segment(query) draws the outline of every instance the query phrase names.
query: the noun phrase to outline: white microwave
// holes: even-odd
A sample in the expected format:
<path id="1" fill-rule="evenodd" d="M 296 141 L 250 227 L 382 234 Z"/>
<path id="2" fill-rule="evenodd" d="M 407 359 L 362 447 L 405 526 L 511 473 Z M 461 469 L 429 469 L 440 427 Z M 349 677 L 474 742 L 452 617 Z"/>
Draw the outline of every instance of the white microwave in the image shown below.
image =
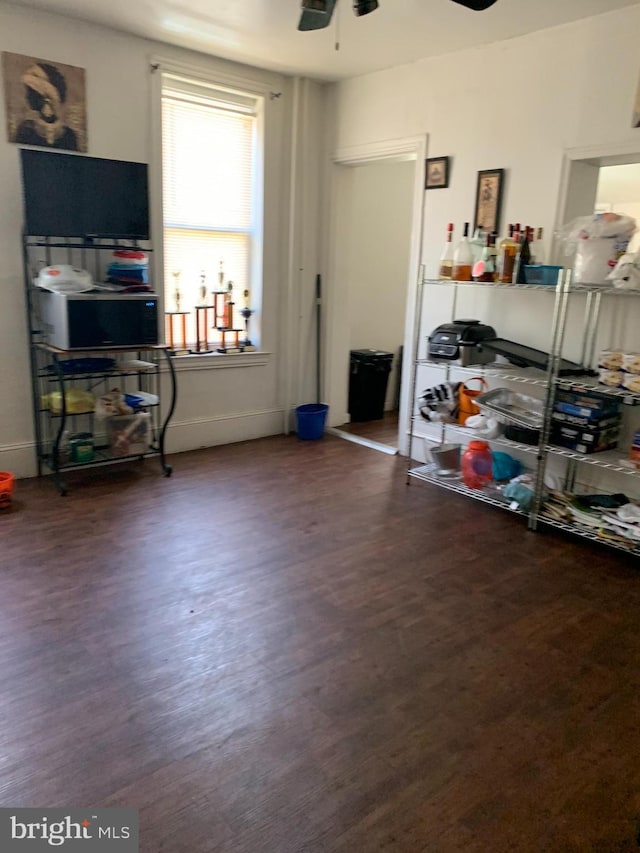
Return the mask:
<path id="1" fill-rule="evenodd" d="M 125 346 L 135 348 L 158 344 L 158 296 L 153 293 L 135 293 L 125 294 L 109 292 L 87 293 L 64 293 L 41 290 L 37 294 L 43 341 L 62 350 L 94 350 Z"/>

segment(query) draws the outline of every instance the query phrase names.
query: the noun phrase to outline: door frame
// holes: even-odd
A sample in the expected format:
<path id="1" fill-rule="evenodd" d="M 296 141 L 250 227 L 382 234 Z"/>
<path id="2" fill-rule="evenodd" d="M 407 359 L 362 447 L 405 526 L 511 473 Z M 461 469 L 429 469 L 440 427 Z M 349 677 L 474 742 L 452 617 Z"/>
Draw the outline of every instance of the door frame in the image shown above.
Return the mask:
<path id="1" fill-rule="evenodd" d="M 552 241 L 552 260 L 561 263 L 567 259 L 563 254 L 563 248 L 557 235 L 562 226 L 572 217 L 572 198 L 573 182 L 581 178 L 585 179 L 585 175 L 579 175 L 578 170 L 582 169 L 586 174 L 586 181 L 594 180 L 597 190 L 597 179 L 600 167 L 640 162 L 640 141 L 609 142 L 593 146 L 569 148 L 564 150 L 562 164 L 555 220 L 554 237 Z"/>
<path id="2" fill-rule="evenodd" d="M 406 288 L 406 301 L 398 440 L 399 452 L 404 456 L 408 451 L 408 432 L 409 424 L 407 399 L 410 392 L 412 343 L 413 339 L 417 286 L 422 257 L 424 206 L 424 164 L 427 154 L 428 135 L 424 134 L 368 143 L 336 149 L 331 158 L 328 257 L 327 268 L 329 272 L 326 293 L 326 318 L 323 369 L 325 380 L 324 397 L 329 406 L 329 426 L 339 426 L 348 419 L 347 405 L 348 399 L 347 379 L 349 358 L 349 344 L 345 326 L 345 312 L 341 310 L 347 283 L 338 281 L 337 271 L 338 267 L 336 226 L 337 220 L 337 184 L 341 170 L 348 167 L 404 158 L 415 160 L 410 246 Z"/>

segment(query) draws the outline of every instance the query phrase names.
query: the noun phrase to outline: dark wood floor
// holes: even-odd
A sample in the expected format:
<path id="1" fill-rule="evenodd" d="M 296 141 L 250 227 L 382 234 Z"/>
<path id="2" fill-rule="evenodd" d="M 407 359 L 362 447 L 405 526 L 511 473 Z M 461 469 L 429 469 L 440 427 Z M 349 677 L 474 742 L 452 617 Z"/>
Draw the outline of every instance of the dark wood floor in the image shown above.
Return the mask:
<path id="1" fill-rule="evenodd" d="M 336 429 L 394 447 L 398 447 L 398 411 L 386 412 L 383 418 L 365 422 L 356 422 L 343 424 Z"/>
<path id="2" fill-rule="evenodd" d="M 0 780 L 1 806 L 130 805 L 141 808 L 141 849 L 147 853 L 368 853 L 372 851 L 610 853 L 636 851 L 640 814 L 640 575 L 629 558 L 556 534 L 529 534 L 514 516 L 421 483 L 405 486 L 403 460 L 327 436 L 317 443 L 283 437 L 177 455 L 172 479 L 161 478 L 156 462 L 85 472 L 65 499 L 47 482 L 19 481 L 12 510 L 0 515 L 2 544 L 0 658 L 2 666 Z"/>

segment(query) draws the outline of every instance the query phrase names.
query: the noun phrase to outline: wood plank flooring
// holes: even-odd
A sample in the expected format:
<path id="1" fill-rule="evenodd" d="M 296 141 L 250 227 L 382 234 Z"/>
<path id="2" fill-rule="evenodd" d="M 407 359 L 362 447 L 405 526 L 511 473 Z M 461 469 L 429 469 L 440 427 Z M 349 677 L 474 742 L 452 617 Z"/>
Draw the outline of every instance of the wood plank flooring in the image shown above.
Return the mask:
<path id="1" fill-rule="evenodd" d="M 61 499 L 49 481 L 19 481 L 12 509 L 0 515 L 0 658 L 3 690 L 0 696 L 0 804 L 4 806 L 132 806 L 140 808 L 143 853 L 450 853 L 636 852 L 640 815 L 640 579 L 634 560 L 558 533 L 530 534 L 516 517 L 422 483 L 405 484 L 404 461 L 327 435 L 317 443 L 282 437 L 176 455 L 172 479 L 162 478 L 156 461 L 85 472 L 70 480 L 71 492 Z"/>
<path id="2" fill-rule="evenodd" d="M 398 446 L 398 411 L 385 412 L 384 417 L 381 419 L 365 422 L 360 422 L 346 423 L 336 428 L 339 430 L 397 448 Z"/>

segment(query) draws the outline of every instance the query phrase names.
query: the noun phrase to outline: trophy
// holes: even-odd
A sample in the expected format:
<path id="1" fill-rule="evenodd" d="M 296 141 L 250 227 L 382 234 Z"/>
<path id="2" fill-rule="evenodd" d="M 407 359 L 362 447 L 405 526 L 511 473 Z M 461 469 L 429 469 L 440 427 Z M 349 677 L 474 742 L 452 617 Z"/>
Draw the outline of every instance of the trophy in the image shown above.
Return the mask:
<path id="1" fill-rule="evenodd" d="M 244 318 L 245 326 L 245 337 L 241 344 L 243 351 L 255 351 L 256 347 L 254 346 L 249 338 L 248 332 L 249 326 L 249 321 L 250 317 L 254 312 L 249 306 L 249 290 L 245 289 L 243 293 L 244 299 L 244 306 L 240 312 L 241 316 Z"/>

